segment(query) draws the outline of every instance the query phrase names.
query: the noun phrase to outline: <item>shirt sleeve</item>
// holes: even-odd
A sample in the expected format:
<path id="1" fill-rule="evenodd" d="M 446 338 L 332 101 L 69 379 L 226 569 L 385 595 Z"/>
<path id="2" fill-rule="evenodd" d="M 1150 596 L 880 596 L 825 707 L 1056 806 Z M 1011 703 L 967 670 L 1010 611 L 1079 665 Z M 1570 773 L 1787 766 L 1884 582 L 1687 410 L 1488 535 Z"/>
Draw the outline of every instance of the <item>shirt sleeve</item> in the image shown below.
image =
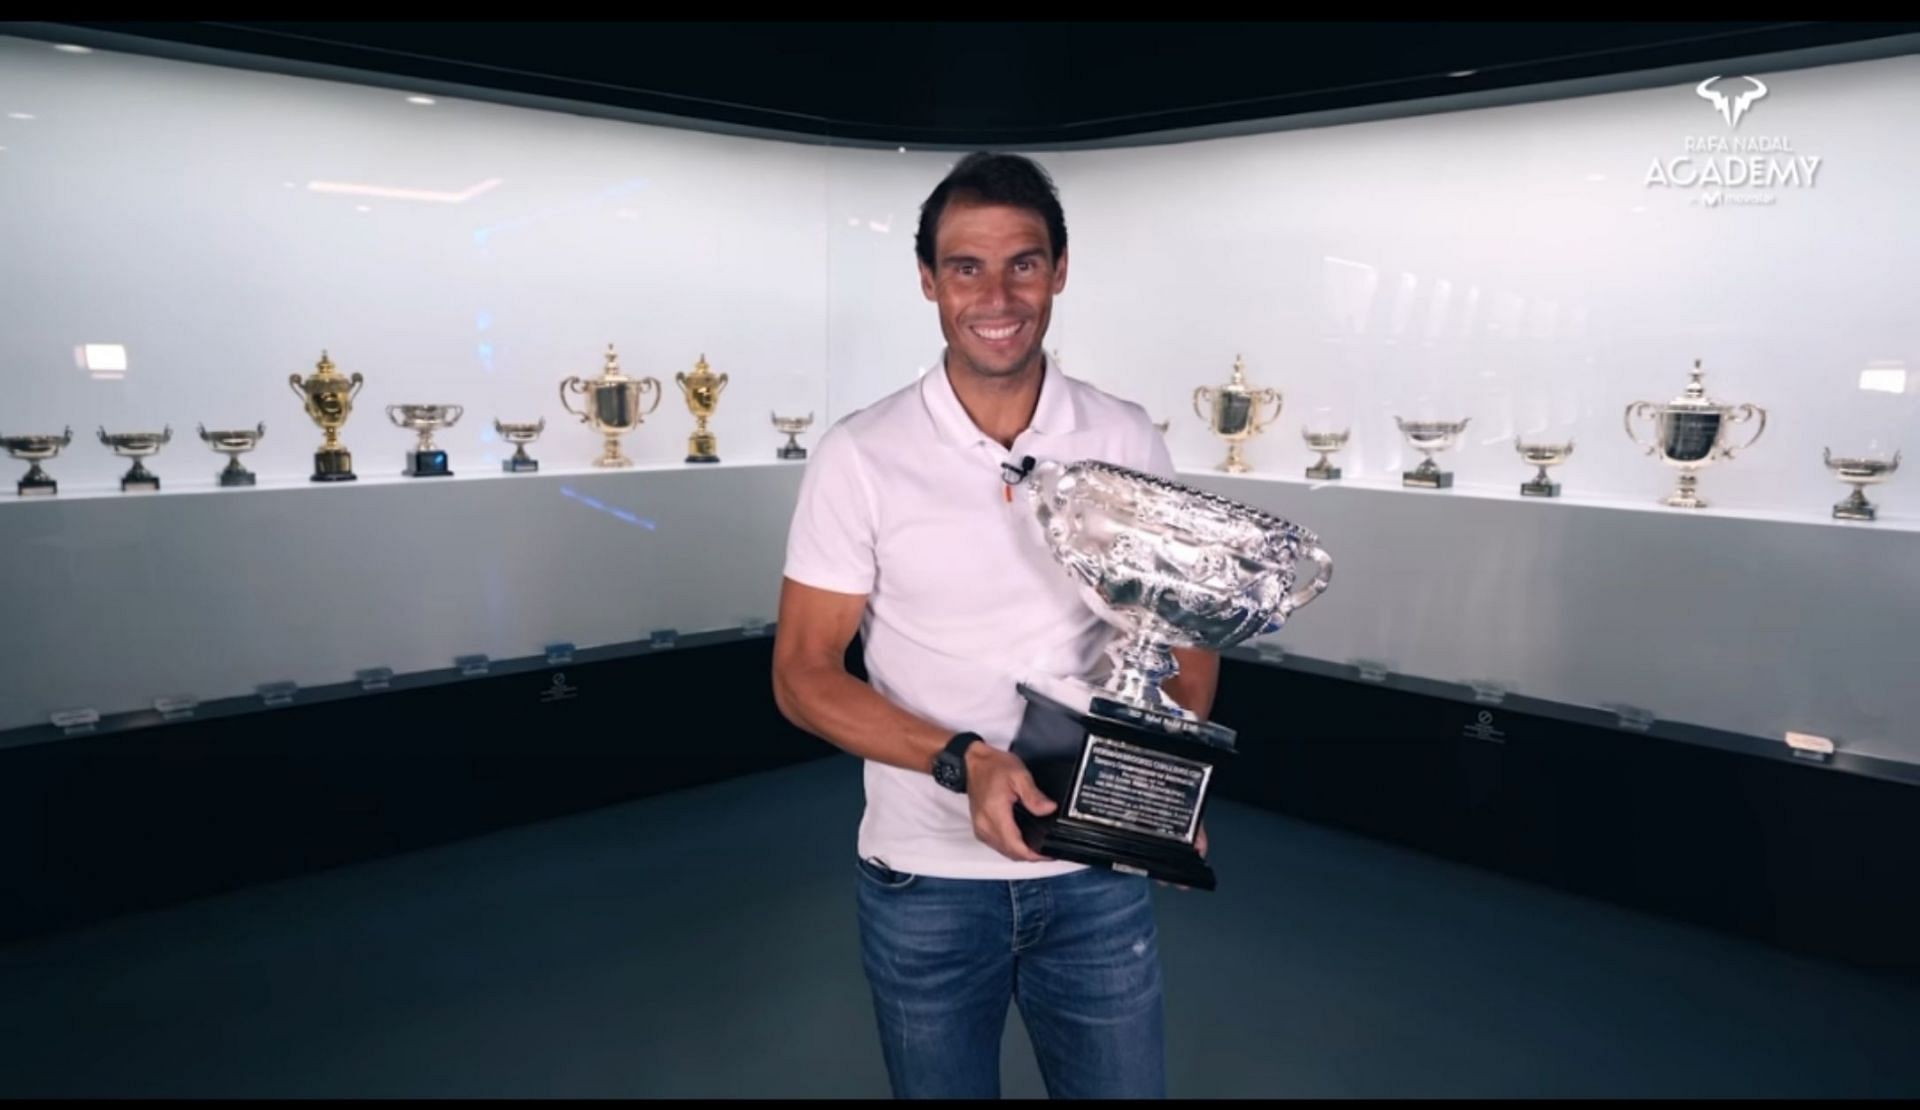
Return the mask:
<path id="1" fill-rule="evenodd" d="M 864 595 L 872 593 L 876 571 L 875 544 L 877 525 L 874 503 L 858 453 L 844 425 L 838 425 L 821 437 L 804 471 L 788 537 L 784 576 L 808 586 L 840 593 Z"/>

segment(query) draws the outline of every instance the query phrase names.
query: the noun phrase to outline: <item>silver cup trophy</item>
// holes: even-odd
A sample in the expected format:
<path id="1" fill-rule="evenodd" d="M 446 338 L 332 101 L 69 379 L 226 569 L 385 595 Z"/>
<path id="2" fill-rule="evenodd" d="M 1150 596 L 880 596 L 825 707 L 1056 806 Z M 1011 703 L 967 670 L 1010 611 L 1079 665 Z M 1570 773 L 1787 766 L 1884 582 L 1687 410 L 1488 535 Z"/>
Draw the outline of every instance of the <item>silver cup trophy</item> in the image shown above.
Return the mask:
<path id="1" fill-rule="evenodd" d="M 1099 686 L 1075 677 L 1031 675 L 1016 687 L 1030 704 L 1012 748 L 1058 808 L 1044 818 L 1016 809 L 1025 841 L 1037 853 L 1211 891 L 1216 879 L 1194 844 L 1216 765 L 1234 752 L 1235 730 L 1201 719 L 1172 701 L 1161 687 L 1179 671 L 1172 649 L 1190 647 L 1219 650 L 1280 628 L 1290 614 L 1319 595 L 1330 582 L 1332 563 L 1313 533 L 1241 503 L 1112 464 L 1090 461 L 1040 463 L 1024 483 L 1049 551 L 1075 581 L 1085 602 L 1118 632 L 1106 655 L 1109 671 Z M 1296 581 L 1296 568 L 1309 562 L 1310 581 Z"/>
<path id="2" fill-rule="evenodd" d="M 1684 393 L 1664 406 L 1641 400 L 1627 406 L 1624 417 L 1626 432 L 1636 445 L 1681 471 L 1677 491 L 1662 501 L 1669 506 L 1692 509 L 1705 508 L 1708 503 L 1697 496 L 1697 470 L 1714 462 L 1734 457 L 1736 449 L 1726 443 L 1729 427 L 1757 418 L 1758 424 L 1742 450 L 1752 447 L 1765 432 L 1767 411 L 1753 404 L 1727 405 L 1717 404 L 1705 395 L 1700 359 L 1695 360 L 1691 380 Z M 1640 439 L 1633 422 L 1640 417 L 1650 418 L 1655 435 L 1651 442 Z"/>
<path id="3" fill-rule="evenodd" d="M 785 417 L 770 413 L 771 420 L 776 430 L 788 436 L 788 443 L 777 448 L 776 457 L 785 460 L 803 460 L 808 457 L 806 449 L 798 444 L 797 435 L 810 427 L 814 418 L 811 412 L 805 418 Z"/>
<path id="4" fill-rule="evenodd" d="M 122 492 L 139 491 L 158 491 L 161 487 L 160 478 L 145 468 L 144 459 L 157 453 L 171 438 L 170 424 L 160 433 L 140 432 L 108 434 L 102 426 L 98 431 L 99 439 L 117 455 L 134 460 L 133 465 L 121 481 Z"/>
<path id="5" fill-rule="evenodd" d="M 1517 438 L 1515 444 L 1516 450 L 1526 463 L 1539 467 L 1535 477 L 1521 484 L 1520 491 L 1523 496 L 1544 497 L 1559 497 L 1562 487 L 1550 479 L 1548 468 L 1564 463 L 1574 451 L 1573 442 L 1531 442 Z"/>
<path id="6" fill-rule="evenodd" d="M 256 474 L 240 465 L 239 456 L 254 449 L 264 436 L 264 421 L 254 430 L 218 430 L 209 432 L 203 424 L 198 426 L 199 437 L 216 452 L 226 454 L 229 459 L 228 465 L 218 472 L 217 479 L 221 487 L 249 487 L 257 484 Z"/>
<path id="7" fill-rule="evenodd" d="M 1883 482 L 1899 468 L 1901 452 L 1895 451 L 1891 458 L 1875 455 L 1836 457 L 1832 455 L 1830 448 L 1823 448 L 1823 464 L 1842 481 L 1855 486 L 1852 495 L 1833 506 L 1832 514 L 1835 519 L 1870 521 L 1877 519 L 1877 507 L 1864 494 L 1865 487 Z"/>
<path id="8" fill-rule="evenodd" d="M 1341 480 L 1342 468 L 1331 465 L 1330 456 L 1345 448 L 1350 436 L 1350 429 L 1333 430 L 1304 427 L 1301 432 L 1306 446 L 1320 455 L 1318 461 L 1306 468 L 1305 475 L 1308 479 L 1323 481 Z"/>
<path id="9" fill-rule="evenodd" d="M 1454 447 L 1472 417 L 1454 421 L 1409 421 L 1396 416 L 1396 422 L 1409 443 L 1424 455 L 1423 461 L 1412 471 L 1403 472 L 1403 486 L 1418 488 L 1439 489 L 1450 488 L 1453 483 L 1453 472 L 1439 469 L 1433 458 L 1435 453 Z"/>
<path id="10" fill-rule="evenodd" d="M 502 471 L 508 473 L 531 473 L 539 471 L 539 462 L 526 453 L 526 445 L 537 440 L 544 430 L 544 416 L 535 423 L 505 423 L 496 418 L 494 422 L 495 431 L 504 441 L 515 445 L 515 453 L 502 461 Z"/>
<path id="11" fill-rule="evenodd" d="M 455 425 L 464 413 L 463 405 L 455 404 L 396 404 L 387 406 L 386 410 L 391 422 L 397 426 L 414 431 L 420 436 L 415 448 L 406 453 L 403 474 L 410 477 L 453 476 L 448 464 L 448 453 L 433 443 L 432 432 Z"/>
<path id="12" fill-rule="evenodd" d="M 69 425 L 61 435 L 21 435 L 0 437 L 0 449 L 6 450 L 11 457 L 30 462 L 30 470 L 17 483 L 17 494 L 21 496 L 50 496 L 57 493 L 57 483 L 39 464 L 54 457 L 71 442 L 72 432 Z"/>

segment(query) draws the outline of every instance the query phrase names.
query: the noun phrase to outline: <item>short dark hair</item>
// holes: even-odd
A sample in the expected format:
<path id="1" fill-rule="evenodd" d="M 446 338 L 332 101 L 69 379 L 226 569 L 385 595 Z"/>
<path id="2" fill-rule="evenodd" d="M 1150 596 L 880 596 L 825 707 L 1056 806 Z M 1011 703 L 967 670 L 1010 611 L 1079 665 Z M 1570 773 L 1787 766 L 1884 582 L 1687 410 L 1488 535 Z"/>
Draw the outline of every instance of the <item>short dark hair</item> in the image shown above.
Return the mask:
<path id="1" fill-rule="evenodd" d="M 1034 211 L 1045 219 L 1054 263 L 1066 252 L 1068 236 L 1064 214 L 1052 179 L 1037 163 L 1023 156 L 980 151 L 965 156 L 937 186 L 923 204 L 915 242 L 917 256 L 930 270 L 937 267 L 935 238 L 939 220 L 951 200 L 1016 207 Z"/>

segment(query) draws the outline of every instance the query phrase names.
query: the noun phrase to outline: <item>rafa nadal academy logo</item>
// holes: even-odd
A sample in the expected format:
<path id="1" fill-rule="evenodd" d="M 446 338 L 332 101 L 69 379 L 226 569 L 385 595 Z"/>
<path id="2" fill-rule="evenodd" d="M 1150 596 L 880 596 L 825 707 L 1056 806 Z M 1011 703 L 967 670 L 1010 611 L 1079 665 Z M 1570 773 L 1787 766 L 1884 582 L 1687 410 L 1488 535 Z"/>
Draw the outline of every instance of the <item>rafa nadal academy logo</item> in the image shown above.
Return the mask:
<path id="1" fill-rule="evenodd" d="M 1741 118 L 1753 103 L 1767 95 L 1767 87 L 1755 77 L 1741 78 L 1750 83 L 1752 87 L 1730 99 L 1727 95 L 1710 87 L 1721 77 L 1716 76 L 1701 82 L 1696 88 L 1697 95 L 1711 101 L 1726 122 L 1729 128 L 1737 128 Z"/>
<path id="2" fill-rule="evenodd" d="M 1822 164 L 1822 157 L 1797 153 L 1790 137 L 1781 135 L 1707 134 L 1685 136 L 1681 156 L 1653 159 L 1642 184 L 1648 188 L 1689 190 L 1689 205 L 1707 208 L 1750 205 L 1765 206 L 1777 203 L 1778 190 L 1812 188 Z M 1709 102 L 1729 131 L 1735 130 L 1757 102 L 1770 94 L 1767 84 L 1755 77 L 1724 78 L 1715 75 L 1691 88 L 1694 95 Z"/>

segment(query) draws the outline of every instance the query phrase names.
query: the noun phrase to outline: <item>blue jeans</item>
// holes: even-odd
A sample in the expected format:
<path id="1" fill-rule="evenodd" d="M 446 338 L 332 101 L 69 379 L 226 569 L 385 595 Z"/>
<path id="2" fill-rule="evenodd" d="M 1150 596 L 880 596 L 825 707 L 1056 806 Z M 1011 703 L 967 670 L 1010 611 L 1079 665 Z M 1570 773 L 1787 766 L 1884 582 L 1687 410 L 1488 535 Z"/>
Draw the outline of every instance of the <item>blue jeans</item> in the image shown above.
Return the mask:
<path id="1" fill-rule="evenodd" d="M 1165 1097 L 1162 982 L 1149 880 L 1096 867 L 1048 879 L 1008 881 L 946 879 L 891 871 L 880 861 L 857 860 L 858 905 L 863 963 L 870 983 L 889 1076 L 895 1097 L 997 1098 L 1002 1037 L 1010 1001 L 1018 1004 L 1050 1097 Z"/>

